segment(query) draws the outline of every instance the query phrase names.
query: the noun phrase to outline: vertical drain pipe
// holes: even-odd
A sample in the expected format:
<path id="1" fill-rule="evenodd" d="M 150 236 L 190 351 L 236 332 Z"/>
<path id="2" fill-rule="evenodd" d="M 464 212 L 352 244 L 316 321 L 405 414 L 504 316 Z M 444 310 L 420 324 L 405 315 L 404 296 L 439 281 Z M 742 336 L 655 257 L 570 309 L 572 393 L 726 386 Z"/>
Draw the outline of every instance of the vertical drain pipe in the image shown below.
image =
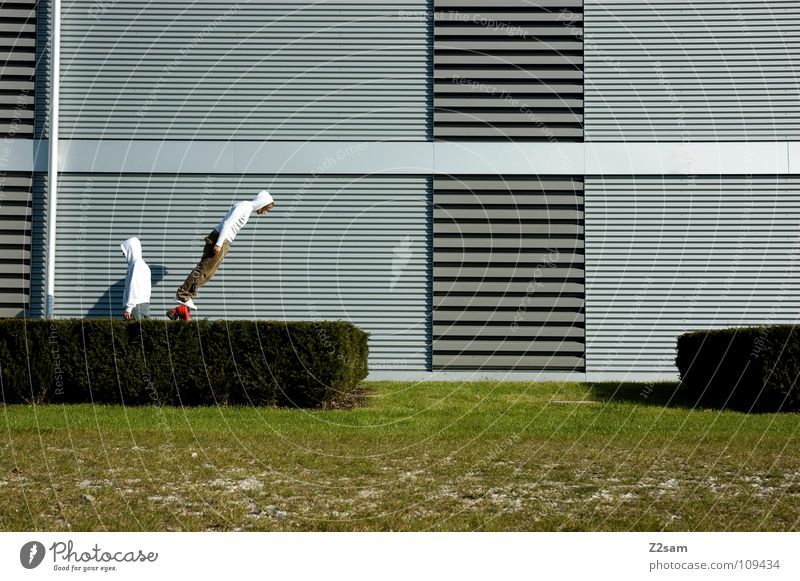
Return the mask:
<path id="1" fill-rule="evenodd" d="M 58 170 L 59 112 L 60 58 L 60 26 L 61 0 L 52 0 L 51 68 L 50 113 L 48 169 L 47 224 L 46 287 L 45 318 L 53 318 L 55 310 L 55 269 L 56 247 L 56 221 Z"/>

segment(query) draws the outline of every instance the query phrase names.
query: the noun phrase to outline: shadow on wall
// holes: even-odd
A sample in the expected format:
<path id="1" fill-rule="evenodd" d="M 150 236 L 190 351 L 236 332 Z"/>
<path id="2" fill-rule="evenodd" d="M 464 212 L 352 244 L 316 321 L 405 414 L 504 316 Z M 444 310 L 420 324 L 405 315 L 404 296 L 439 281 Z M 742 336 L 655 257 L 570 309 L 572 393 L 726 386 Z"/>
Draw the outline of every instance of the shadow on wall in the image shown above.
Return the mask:
<path id="1" fill-rule="evenodd" d="M 124 307 L 123 302 L 123 297 L 125 282 L 124 277 L 110 286 L 97 301 L 87 312 L 86 318 L 121 318 Z M 153 288 L 162 281 L 168 272 L 167 268 L 163 265 L 157 265 L 149 264 L 151 272 L 151 281 Z"/>

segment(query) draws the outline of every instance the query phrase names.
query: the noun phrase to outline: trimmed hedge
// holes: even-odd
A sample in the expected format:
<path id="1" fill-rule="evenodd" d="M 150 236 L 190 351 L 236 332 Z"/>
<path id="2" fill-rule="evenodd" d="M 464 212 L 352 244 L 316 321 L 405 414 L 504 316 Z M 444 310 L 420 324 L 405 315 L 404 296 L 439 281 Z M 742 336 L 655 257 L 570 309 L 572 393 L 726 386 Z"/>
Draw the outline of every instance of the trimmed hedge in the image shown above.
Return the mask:
<path id="1" fill-rule="evenodd" d="M 776 325 L 693 332 L 682 335 L 678 338 L 676 363 L 683 383 L 698 399 L 699 403 L 716 407 L 725 407 L 746 411 L 800 411 L 800 395 L 797 383 L 800 376 L 800 326 L 788 325 Z"/>
<path id="2" fill-rule="evenodd" d="M 0 324 L 0 399 L 6 403 L 101 403 L 135 405 L 264 405 L 318 407 L 352 395 L 367 374 L 367 333 L 347 322 L 183 321 L 43 320 L 3 319 Z"/>

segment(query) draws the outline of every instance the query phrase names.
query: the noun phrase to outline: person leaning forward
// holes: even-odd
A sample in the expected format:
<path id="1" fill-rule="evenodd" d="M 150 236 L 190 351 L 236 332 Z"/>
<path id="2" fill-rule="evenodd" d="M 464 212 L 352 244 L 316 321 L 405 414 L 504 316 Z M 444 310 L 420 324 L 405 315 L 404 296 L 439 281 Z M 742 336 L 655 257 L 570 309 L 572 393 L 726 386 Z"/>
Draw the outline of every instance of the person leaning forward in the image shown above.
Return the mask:
<path id="1" fill-rule="evenodd" d="M 202 256 L 200 260 L 187 277 L 176 293 L 176 299 L 184 306 L 194 310 L 198 309 L 193 300 L 197 296 L 198 290 L 208 283 L 222 263 L 235 237 L 248 221 L 252 214 L 265 215 L 274 207 L 274 200 L 268 191 L 263 190 L 251 201 L 244 201 L 234 204 L 222 219 L 206 238 Z M 167 312 L 167 316 L 172 319 L 182 318 L 178 307 Z"/>

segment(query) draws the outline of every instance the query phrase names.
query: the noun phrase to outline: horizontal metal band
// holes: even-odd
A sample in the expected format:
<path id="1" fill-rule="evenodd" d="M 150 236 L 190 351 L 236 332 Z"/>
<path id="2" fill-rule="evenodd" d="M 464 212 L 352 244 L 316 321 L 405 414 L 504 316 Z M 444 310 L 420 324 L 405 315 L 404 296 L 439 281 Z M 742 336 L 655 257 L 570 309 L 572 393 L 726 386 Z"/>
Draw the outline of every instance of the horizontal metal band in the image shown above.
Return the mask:
<path id="1" fill-rule="evenodd" d="M 91 140 L 62 140 L 60 147 L 60 171 L 105 173 L 258 174 L 262 173 L 334 175 L 338 174 L 531 175 L 722 175 L 727 174 L 748 175 L 800 174 L 800 142 L 714 142 L 624 143 L 590 142 L 585 143 L 435 142 L 366 142 L 328 141 L 322 142 Z M 0 171 L 47 171 L 48 140 L 5 139 L 0 147 Z"/>

